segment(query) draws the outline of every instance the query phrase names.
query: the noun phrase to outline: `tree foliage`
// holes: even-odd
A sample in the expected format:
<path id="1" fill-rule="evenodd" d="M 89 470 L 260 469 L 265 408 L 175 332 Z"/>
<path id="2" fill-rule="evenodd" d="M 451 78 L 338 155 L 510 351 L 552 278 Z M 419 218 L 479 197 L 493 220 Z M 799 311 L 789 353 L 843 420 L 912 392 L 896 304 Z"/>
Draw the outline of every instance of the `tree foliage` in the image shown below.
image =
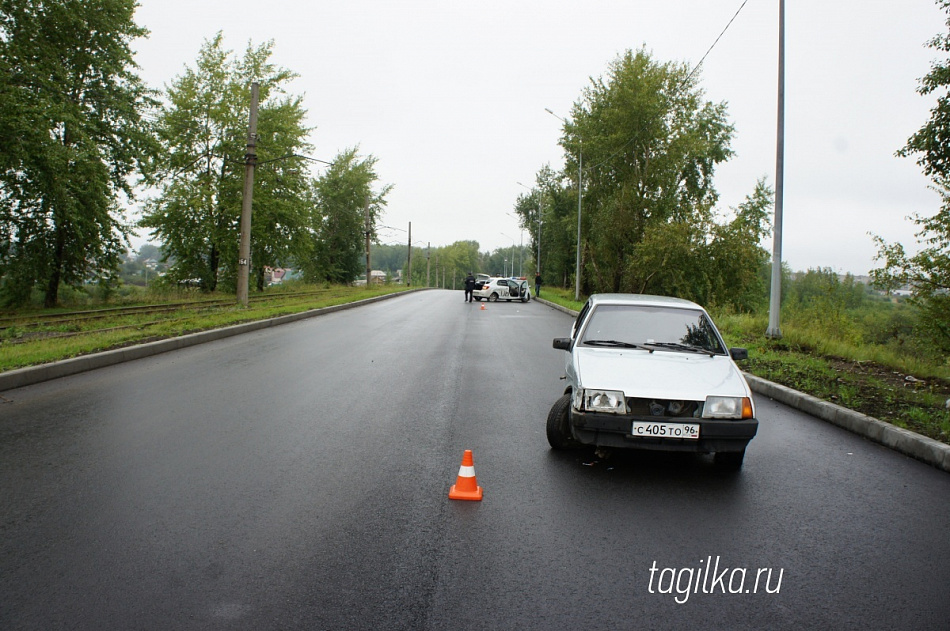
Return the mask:
<path id="1" fill-rule="evenodd" d="M 151 93 L 136 75 L 130 43 L 147 32 L 134 23 L 135 0 L 65 0 L 27 1 L 3 0 L 0 4 L 0 134 L 5 146 L 0 158 L 0 273 L 5 301 L 16 303 L 27 301 L 34 286 L 41 286 L 46 306 L 56 305 L 61 284 L 78 285 L 94 272 L 107 284 L 115 279 L 129 229 L 118 207 L 121 196 L 132 196 L 132 175 L 142 170 L 156 148 L 145 114 L 154 104 Z"/>
<path id="2" fill-rule="evenodd" d="M 645 238 L 669 231 L 663 224 L 704 223 L 717 197 L 711 181 L 715 165 L 729 158 L 732 128 L 726 120 L 725 105 L 705 102 L 686 66 L 658 62 L 642 49 L 635 54 L 629 50 L 610 65 L 606 78 L 594 80 L 575 105 L 562 142 L 569 155 L 567 170 L 571 173 L 582 150 L 586 167 L 584 174 L 585 225 L 583 225 L 586 284 L 596 291 L 625 291 L 634 288 L 641 276 L 634 254 Z M 685 236 L 681 229 L 673 241 L 682 245 Z"/>
<path id="3" fill-rule="evenodd" d="M 926 175 L 937 178 L 950 176 L 950 94 L 946 91 L 950 81 L 950 61 L 943 59 L 933 63 L 930 71 L 920 81 L 917 91 L 924 96 L 937 94 L 937 103 L 930 111 L 930 119 L 914 134 L 909 138 L 905 146 L 896 153 L 900 156 L 905 157 L 918 155 L 917 161 Z M 942 53 L 950 53 L 950 33 L 937 35 L 926 43 L 929 47 Z M 950 15 L 950 0 L 937 0 L 937 4 Z M 945 23 L 950 27 L 950 16 Z"/>
<path id="4" fill-rule="evenodd" d="M 312 200 L 308 251 L 298 260 L 306 278 L 315 282 L 350 283 L 365 270 L 365 254 L 366 218 L 369 213 L 369 228 L 372 240 L 376 240 L 375 229 L 376 223 L 386 203 L 385 197 L 392 188 L 389 184 L 374 193 L 373 184 L 379 179 L 374 167 L 378 159 L 372 156 L 361 158 L 356 147 L 344 151 L 333 160 L 326 170 L 313 184 L 311 194 Z"/>
<path id="5" fill-rule="evenodd" d="M 911 219 L 919 228 L 916 235 L 922 247 L 917 254 L 909 255 L 901 243 L 887 243 L 878 236 L 874 237 L 878 247 L 877 261 L 883 261 L 883 267 L 871 271 L 875 286 L 882 289 L 891 290 L 904 286 L 910 287 L 912 294 L 911 302 L 918 307 L 918 335 L 927 339 L 945 353 L 950 353 L 950 186 L 943 177 L 938 189 L 943 199 L 943 204 L 939 212 L 930 217 L 915 216 Z"/>
<path id="6" fill-rule="evenodd" d="M 239 225 L 242 203 L 251 83 L 256 80 L 260 85 L 260 102 L 256 146 L 259 166 L 255 169 L 252 230 L 252 272 L 262 286 L 264 266 L 278 266 L 303 251 L 302 234 L 309 218 L 307 164 L 302 156 L 310 150 L 302 98 L 285 94 L 286 85 L 297 75 L 270 62 L 273 45 L 270 41 L 257 47 L 249 45 L 241 59 L 223 48 L 223 38 L 220 32 L 202 47 L 195 68 L 189 68 L 172 82 L 157 123 L 159 135 L 165 149 L 164 158 L 151 181 L 160 188 L 160 193 L 149 201 L 141 223 L 163 242 L 165 256 L 175 260 L 172 278 L 199 278 L 204 289 L 215 290 L 220 279 L 232 288 L 236 283 Z"/>
<path id="7" fill-rule="evenodd" d="M 915 155 L 925 174 L 931 177 L 942 198 L 942 208 L 930 218 L 915 214 L 911 219 L 919 229 L 916 235 L 921 247 L 917 254 L 909 255 L 901 243 L 888 244 L 878 236 L 874 237 L 878 247 L 877 261 L 883 261 L 883 267 L 872 271 L 872 277 L 879 288 L 892 289 L 905 285 L 911 287 L 913 303 L 919 307 L 919 335 L 927 338 L 945 353 L 950 352 L 950 90 L 950 60 L 945 58 L 932 64 L 930 72 L 921 79 L 918 92 L 923 95 L 938 94 L 937 102 L 928 120 L 896 154 L 906 157 Z M 950 53 L 950 32 L 936 36 L 927 43 L 932 48 L 942 53 Z M 950 0 L 939 0 L 938 5 L 949 14 L 946 23 L 950 28 Z"/>
<path id="8" fill-rule="evenodd" d="M 561 140 L 567 157 L 563 172 L 554 175 L 547 167 L 538 174 L 536 187 L 529 196 L 520 196 L 515 207 L 525 226 L 534 226 L 541 208 L 541 271 L 547 283 L 568 286 L 574 282 L 577 247 L 578 168 L 583 161 L 581 249 L 582 292 L 630 292 L 675 295 L 705 303 L 716 303 L 749 310 L 761 300 L 768 253 L 759 245 L 770 229 L 771 190 L 762 180 L 727 222 L 717 221 L 715 207 L 719 197 L 712 182 L 716 166 L 730 158 L 733 127 L 728 120 L 725 104 L 705 101 L 697 75 L 681 64 L 656 62 L 645 50 L 625 53 L 611 63 L 605 77 L 592 81 L 575 105 Z"/>
<path id="9" fill-rule="evenodd" d="M 531 275 L 543 268 L 543 283 L 566 287 L 573 278 L 576 260 L 575 256 L 577 213 L 577 196 L 563 176 L 546 165 L 537 174 L 535 187 L 528 195 L 520 195 L 515 204 L 515 210 L 521 220 L 521 225 L 530 235 L 525 269 L 526 275 Z M 542 244 L 540 261 L 538 261 L 538 241 Z M 539 213 L 541 221 L 538 226 Z"/>

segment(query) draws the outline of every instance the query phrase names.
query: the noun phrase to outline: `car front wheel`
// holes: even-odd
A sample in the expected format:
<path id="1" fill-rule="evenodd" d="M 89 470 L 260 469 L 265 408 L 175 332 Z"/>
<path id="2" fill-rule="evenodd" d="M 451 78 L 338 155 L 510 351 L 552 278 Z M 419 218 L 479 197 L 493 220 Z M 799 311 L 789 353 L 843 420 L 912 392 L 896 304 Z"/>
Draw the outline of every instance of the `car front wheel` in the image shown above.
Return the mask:
<path id="1" fill-rule="evenodd" d="M 546 431 L 548 442 L 553 449 L 567 449 L 577 445 L 572 435 L 569 424 L 569 413 L 571 402 L 571 395 L 567 394 L 557 400 L 550 410 L 547 418 Z"/>

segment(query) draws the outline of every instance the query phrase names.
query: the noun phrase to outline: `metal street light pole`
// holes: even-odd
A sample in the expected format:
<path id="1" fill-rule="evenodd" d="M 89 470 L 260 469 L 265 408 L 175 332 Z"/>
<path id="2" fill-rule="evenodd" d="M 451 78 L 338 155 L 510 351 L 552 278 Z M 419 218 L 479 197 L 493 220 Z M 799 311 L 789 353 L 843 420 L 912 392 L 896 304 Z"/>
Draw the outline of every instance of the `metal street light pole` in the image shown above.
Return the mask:
<path id="1" fill-rule="evenodd" d="M 514 276 L 513 270 L 514 266 L 514 258 L 513 253 L 514 255 L 515 240 L 510 236 L 504 233 L 499 233 L 507 238 L 512 240 L 511 256 L 511 260 L 512 264 L 510 272 L 510 276 Z"/>
<path id="2" fill-rule="evenodd" d="M 778 339 L 782 337 L 779 320 L 781 306 L 782 248 L 783 191 L 784 181 L 784 136 L 785 30 L 785 0 L 779 0 L 779 30 L 777 119 L 776 176 L 775 202 L 773 228 L 773 252 L 771 276 L 769 323 L 766 334 L 768 338 Z"/>
<path id="3" fill-rule="evenodd" d="M 505 213 L 510 217 L 518 221 L 520 242 L 519 249 L 519 277 L 523 275 L 523 251 L 524 229 L 522 226 L 521 218 L 511 214 L 512 213 Z M 513 271 L 513 265 L 512 268 L 512 276 L 514 276 Z"/>
<path id="4" fill-rule="evenodd" d="M 523 228 L 520 231 L 519 257 L 519 277 L 524 276 L 523 271 L 523 245 L 524 247 L 523 239 L 523 235 L 524 231 Z"/>
<path id="5" fill-rule="evenodd" d="M 581 227 L 582 207 L 583 187 L 582 176 L 583 162 L 582 139 L 578 138 L 581 145 L 579 149 L 578 182 L 578 215 L 576 259 L 575 280 L 575 301 L 580 302 L 581 266 Z M 567 121 L 559 116 L 549 109 L 545 108 L 547 112 L 567 125 Z"/>
<path id="6" fill-rule="evenodd" d="M 538 223 L 537 232 L 537 236 L 536 243 L 537 247 L 536 266 L 536 273 L 540 274 L 541 233 L 542 217 L 542 194 L 539 189 L 538 209 L 537 207 L 538 214 L 537 225 Z M 519 182 L 516 183 L 532 192 L 534 190 Z"/>
<path id="7" fill-rule="evenodd" d="M 541 266 L 540 265 L 541 244 L 542 210 L 542 205 L 540 199 L 540 193 L 539 196 L 538 218 L 537 241 L 536 271 L 536 275 L 540 275 Z"/>

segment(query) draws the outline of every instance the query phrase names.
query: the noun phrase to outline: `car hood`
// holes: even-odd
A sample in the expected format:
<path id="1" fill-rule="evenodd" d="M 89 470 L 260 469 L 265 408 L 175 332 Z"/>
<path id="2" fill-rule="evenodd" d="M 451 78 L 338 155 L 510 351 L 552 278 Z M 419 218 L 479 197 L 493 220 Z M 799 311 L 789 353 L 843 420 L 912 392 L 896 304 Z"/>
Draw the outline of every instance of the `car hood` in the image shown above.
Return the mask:
<path id="1" fill-rule="evenodd" d="M 709 395 L 736 396 L 751 397 L 751 392 L 743 376 L 730 357 L 722 355 L 711 356 L 692 353 L 657 351 L 653 352 L 631 349 L 611 349 L 574 347 L 574 360 L 580 387 L 623 391 L 627 397 L 703 401 Z"/>

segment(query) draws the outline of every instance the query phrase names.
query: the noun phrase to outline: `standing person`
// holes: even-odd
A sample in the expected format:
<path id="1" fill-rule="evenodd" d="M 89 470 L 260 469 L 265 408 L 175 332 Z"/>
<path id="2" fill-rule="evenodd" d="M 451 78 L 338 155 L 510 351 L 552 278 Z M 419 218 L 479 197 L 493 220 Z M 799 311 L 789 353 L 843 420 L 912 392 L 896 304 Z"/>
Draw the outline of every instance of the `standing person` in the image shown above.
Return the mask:
<path id="1" fill-rule="evenodd" d="M 542 278 L 539 271 L 538 271 L 535 278 L 535 296 L 538 297 L 540 296 L 540 290 L 542 283 Z"/>
<path id="2" fill-rule="evenodd" d="M 467 276 L 464 280 L 465 302 L 472 302 L 474 287 L 475 289 L 476 280 L 474 276 L 470 270 Z"/>

